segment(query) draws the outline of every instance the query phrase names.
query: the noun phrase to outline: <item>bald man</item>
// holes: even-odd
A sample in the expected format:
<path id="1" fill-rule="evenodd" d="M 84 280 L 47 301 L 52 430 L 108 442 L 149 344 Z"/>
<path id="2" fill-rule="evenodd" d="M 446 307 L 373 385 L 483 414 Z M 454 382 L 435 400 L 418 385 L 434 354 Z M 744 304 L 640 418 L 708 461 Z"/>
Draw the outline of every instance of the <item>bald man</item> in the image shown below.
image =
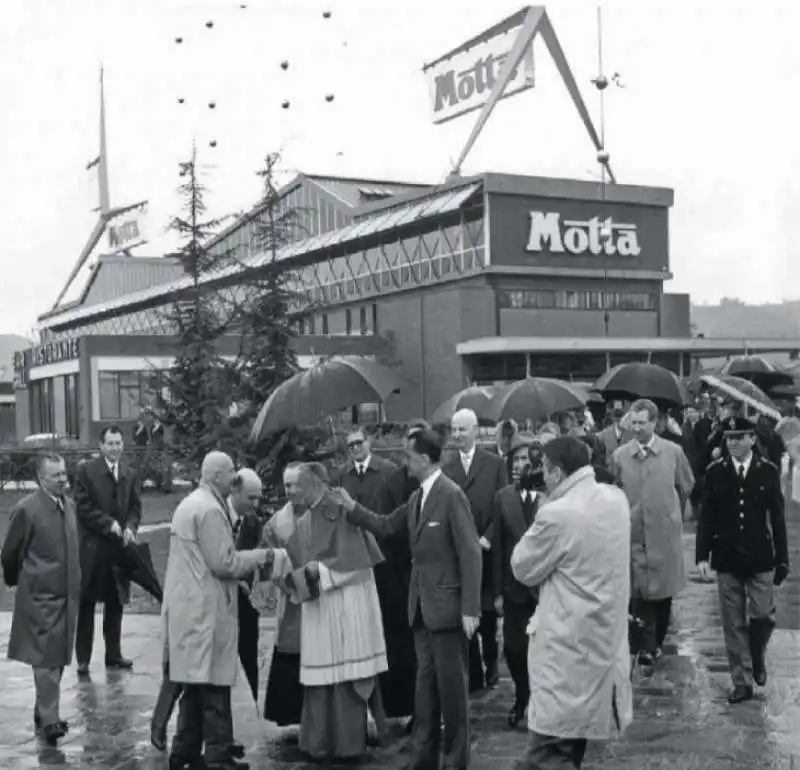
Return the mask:
<path id="1" fill-rule="evenodd" d="M 500 591 L 493 584 L 493 568 L 491 552 L 494 527 L 493 511 L 495 494 L 509 484 L 506 463 L 499 455 L 477 447 L 478 419 L 473 410 L 465 409 L 457 412 L 451 420 L 451 438 L 457 449 L 442 465 L 442 471 L 460 486 L 466 495 L 476 526 L 483 555 L 481 590 L 481 616 L 478 631 L 470 640 L 470 691 L 481 690 L 484 686 L 493 687 L 498 681 L 497 613 L 494 606 L 494 595 Z"/>
<path id="2" fill-rule="evenodd" d="M 204 766 L 210 768 L 236 768 L 235 756 L 241 756 L 241 748 L 234 742 L 230 695 L 237 674 L 238 622 L 238 584 L 260 567 L 270 562 L 274 552 L 268 549 L 237 550 L 234 516 L 228 495 L 233 491 L 236 475 L 231 457 L 221 452 L 211 452 L 203 461 L 200 485 L 179 504 L 173 517 L 162 613 L 165 634 L 165 654 L 171 682 L 178 685 L 182 693 L 176 734 L 173 743 L 170 767 L 199 766 L 205 744 Z M 246 489 L 247 474 L 236 486 Z M 256 497 L 254 492 L 243 497 Z"/>

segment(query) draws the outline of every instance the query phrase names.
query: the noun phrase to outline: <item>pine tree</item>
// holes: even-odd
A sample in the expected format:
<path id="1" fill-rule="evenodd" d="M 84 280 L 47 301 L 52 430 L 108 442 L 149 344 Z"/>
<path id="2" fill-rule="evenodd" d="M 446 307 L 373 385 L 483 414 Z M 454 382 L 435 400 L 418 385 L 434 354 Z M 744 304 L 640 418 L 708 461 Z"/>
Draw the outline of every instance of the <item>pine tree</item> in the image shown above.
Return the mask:
<path id="1" fill-rule="evenodd" d="M 256 269 L 244 271 L 243 296 L 238 310 L 237 327 L 241 334 L 241 344 L 237 373 L 239 380 L 238 394 L 249 418 L 253 419 L 275 388 L 298 371 L 297 358 L 291 344 L 297 333 L 298 314 L 292 312 L 294 298 L 292 290 L 293 274 L 277 259 L 280 248 L 289 242 L 291 230 L 297 223 L 297 210 L 283 206 L 275 181 L 276 169 L 280 159 L 279 154 L 267 154 L 263 168 L 258 172 L 263 184 L 263 194 L 259 204 L 259 220 L 253 236 L 253 249 L 265 257 Z"/>
<path id="2" fill-rule="evenodd" d="M 229 327 L 231 319 L 224 294 L 208 286 L 205 281 L 209 272 L 225 266 L 228 257 L 211 256 L 205 246 L 222 222 L 218 219 L 206 219 L 205 195 L 208 189 L 199 180 L 196 149 L 193 148 L 191 160 L 180 164 L 180 175 L 186 179 L 177 190 L 183 201 L 183 213 L 172 220 L 170 228 L 182 237 L 183 242 L 177 253 L 186 274 L 192 280 L 189 290 L 177 299 L 168 314 L 177 331 L 177 348 L 173 365 L 163 376 L 170 397 L 161 403 L 161 420 L 171 431 L 171 446 L 177 457 L 189 466 L 190 470 L 196 470 L 207 452 L 216 449 L 237 452 L 238 441 L 229 419 L 229 394 L 233 377 L 229 366 L 219 353 L 218 342 Z"/>

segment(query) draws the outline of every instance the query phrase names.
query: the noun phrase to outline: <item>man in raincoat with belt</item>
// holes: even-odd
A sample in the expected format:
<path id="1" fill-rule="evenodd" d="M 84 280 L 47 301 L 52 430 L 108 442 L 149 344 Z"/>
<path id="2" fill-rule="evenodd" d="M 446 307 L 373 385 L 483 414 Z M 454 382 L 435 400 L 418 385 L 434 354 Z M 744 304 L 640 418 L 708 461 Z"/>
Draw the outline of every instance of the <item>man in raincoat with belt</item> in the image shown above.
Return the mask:
<path id="1" fill-rule="evenodd" d="M 630 510 L 623 493 L 615 487 L 596 482 L 588 448 L 578 437 L 558 437 L 544 446 L 543 471 L 549 497 L 511 555 L 511 567 L 516 579 L 525 585 L 539 588 L 539 603 L 529 626 L 528 664 L 531 686 L 528 721 L 531 737 L 528 750 L 518 766 L 519 770 L 548 770 L 552 768 L 581 767 L 588 739 L 607 740 L 615 729 L 622 732 L 632 720 L 632 695 L 629 675 L 628 610 L 630 587 Z"/>
<path id="2" fill-rule="evenodd" d="M 170 761 L 170 770 L 199 767 L 216 770 L 248 767 L 246 763 L 237 761 L 229 754 L 233 738 L 233 723 L 231 711 L 231 689 L 236 682 L 238 649 L 238 582 L 272 559 L 276 552 L 269 549 L 235 550 L 233 528 L 226 501 L 235 475 L 233 462 L 227 454 L 212 451 L 203 460 L 201 485 L 180 503 L 173 516 L 170 549 L 165 581 L 162 617 L 171 681 L 184 685 Z"/>

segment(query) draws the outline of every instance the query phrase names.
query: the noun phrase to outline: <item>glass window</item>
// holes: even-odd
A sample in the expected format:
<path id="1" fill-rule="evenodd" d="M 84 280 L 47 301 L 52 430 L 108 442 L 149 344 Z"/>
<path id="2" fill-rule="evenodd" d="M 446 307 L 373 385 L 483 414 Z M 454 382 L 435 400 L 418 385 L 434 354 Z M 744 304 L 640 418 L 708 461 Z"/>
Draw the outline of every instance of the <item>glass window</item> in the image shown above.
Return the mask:
<path id="1" fill-rule="evenodd" d="M 352 314 L 350 309 L 347 309 L 345 315 L 345 331 L 346 335 L 352 335 Z"/>
<path id="2" fill-rule="evenodd" d="M 328 324 L 328 314 L 323 312 L 322 317 L 322 335 L 329 335 Z"/>
<path id="3" fill-rule="evenodd" d="M 372 303 L 372 332 L 376 334 L 378 333 L 378 308 L 377 303 Z"/>
<path id="4" fill-rule="evenodd" d="M 66 431 L 67 435 L 76 439 L 79 438 L 80 430 L 79 405 L 79 374 L 73 374 L 64 376 Z"/>
<path id="5" fill-rule="evenodd" d="M 362 306 L 359 310 L 360 330 L 360 335 L 365 335 L 369 333 L 369 329 L 367 323 L 367 310 L 366 306 Z"/>
<path id="6" fill-rule="evenodd" d="M 98 384 L 99 392 L 100 420 L 118 419 L 119 411 L 118 374 L 111 372 L 101 371 L 99 374 Z"/>

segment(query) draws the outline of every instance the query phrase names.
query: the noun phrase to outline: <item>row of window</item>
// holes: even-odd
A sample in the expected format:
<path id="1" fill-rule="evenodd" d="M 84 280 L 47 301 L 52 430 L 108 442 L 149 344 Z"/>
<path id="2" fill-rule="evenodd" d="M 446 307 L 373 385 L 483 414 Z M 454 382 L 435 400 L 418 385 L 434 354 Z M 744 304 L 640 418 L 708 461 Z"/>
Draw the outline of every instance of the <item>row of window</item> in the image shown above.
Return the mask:
<path id="1" fill-rule="evenodd" d="M 300 336 L 307 335 L 363 335 L 376 334 L 378 330 L 378 312 L 377 303 L 372 303 L 371 306 L 363 306 L 356 308 L 323 312 L 319 314 L 306 316 L 297 321 L 297 332 Z"/>
<path id="2" fill-rule="evenodd" d="M 144 370 L 142 371 L 100 371 L 98 377 L 98 391 L 100 411 L 99 417 L 100 421 L 127 420 L 134 420 L 138 418 L 144 406 L 154 406 L 163 386 L 162 378 L 157 370 Z"/>
<path id="3" fill-rule="evenodd" d="M 579 291 L 547 290 L 514 290 L 501 292 L 499 297 L 500 307 L 516 309 L 556 309 L 591 310 L 638 311 L 656 311 L 656 293 L 636 292 L 621 292 L 617 291 L 605 292 L 601 290 Z"/>

